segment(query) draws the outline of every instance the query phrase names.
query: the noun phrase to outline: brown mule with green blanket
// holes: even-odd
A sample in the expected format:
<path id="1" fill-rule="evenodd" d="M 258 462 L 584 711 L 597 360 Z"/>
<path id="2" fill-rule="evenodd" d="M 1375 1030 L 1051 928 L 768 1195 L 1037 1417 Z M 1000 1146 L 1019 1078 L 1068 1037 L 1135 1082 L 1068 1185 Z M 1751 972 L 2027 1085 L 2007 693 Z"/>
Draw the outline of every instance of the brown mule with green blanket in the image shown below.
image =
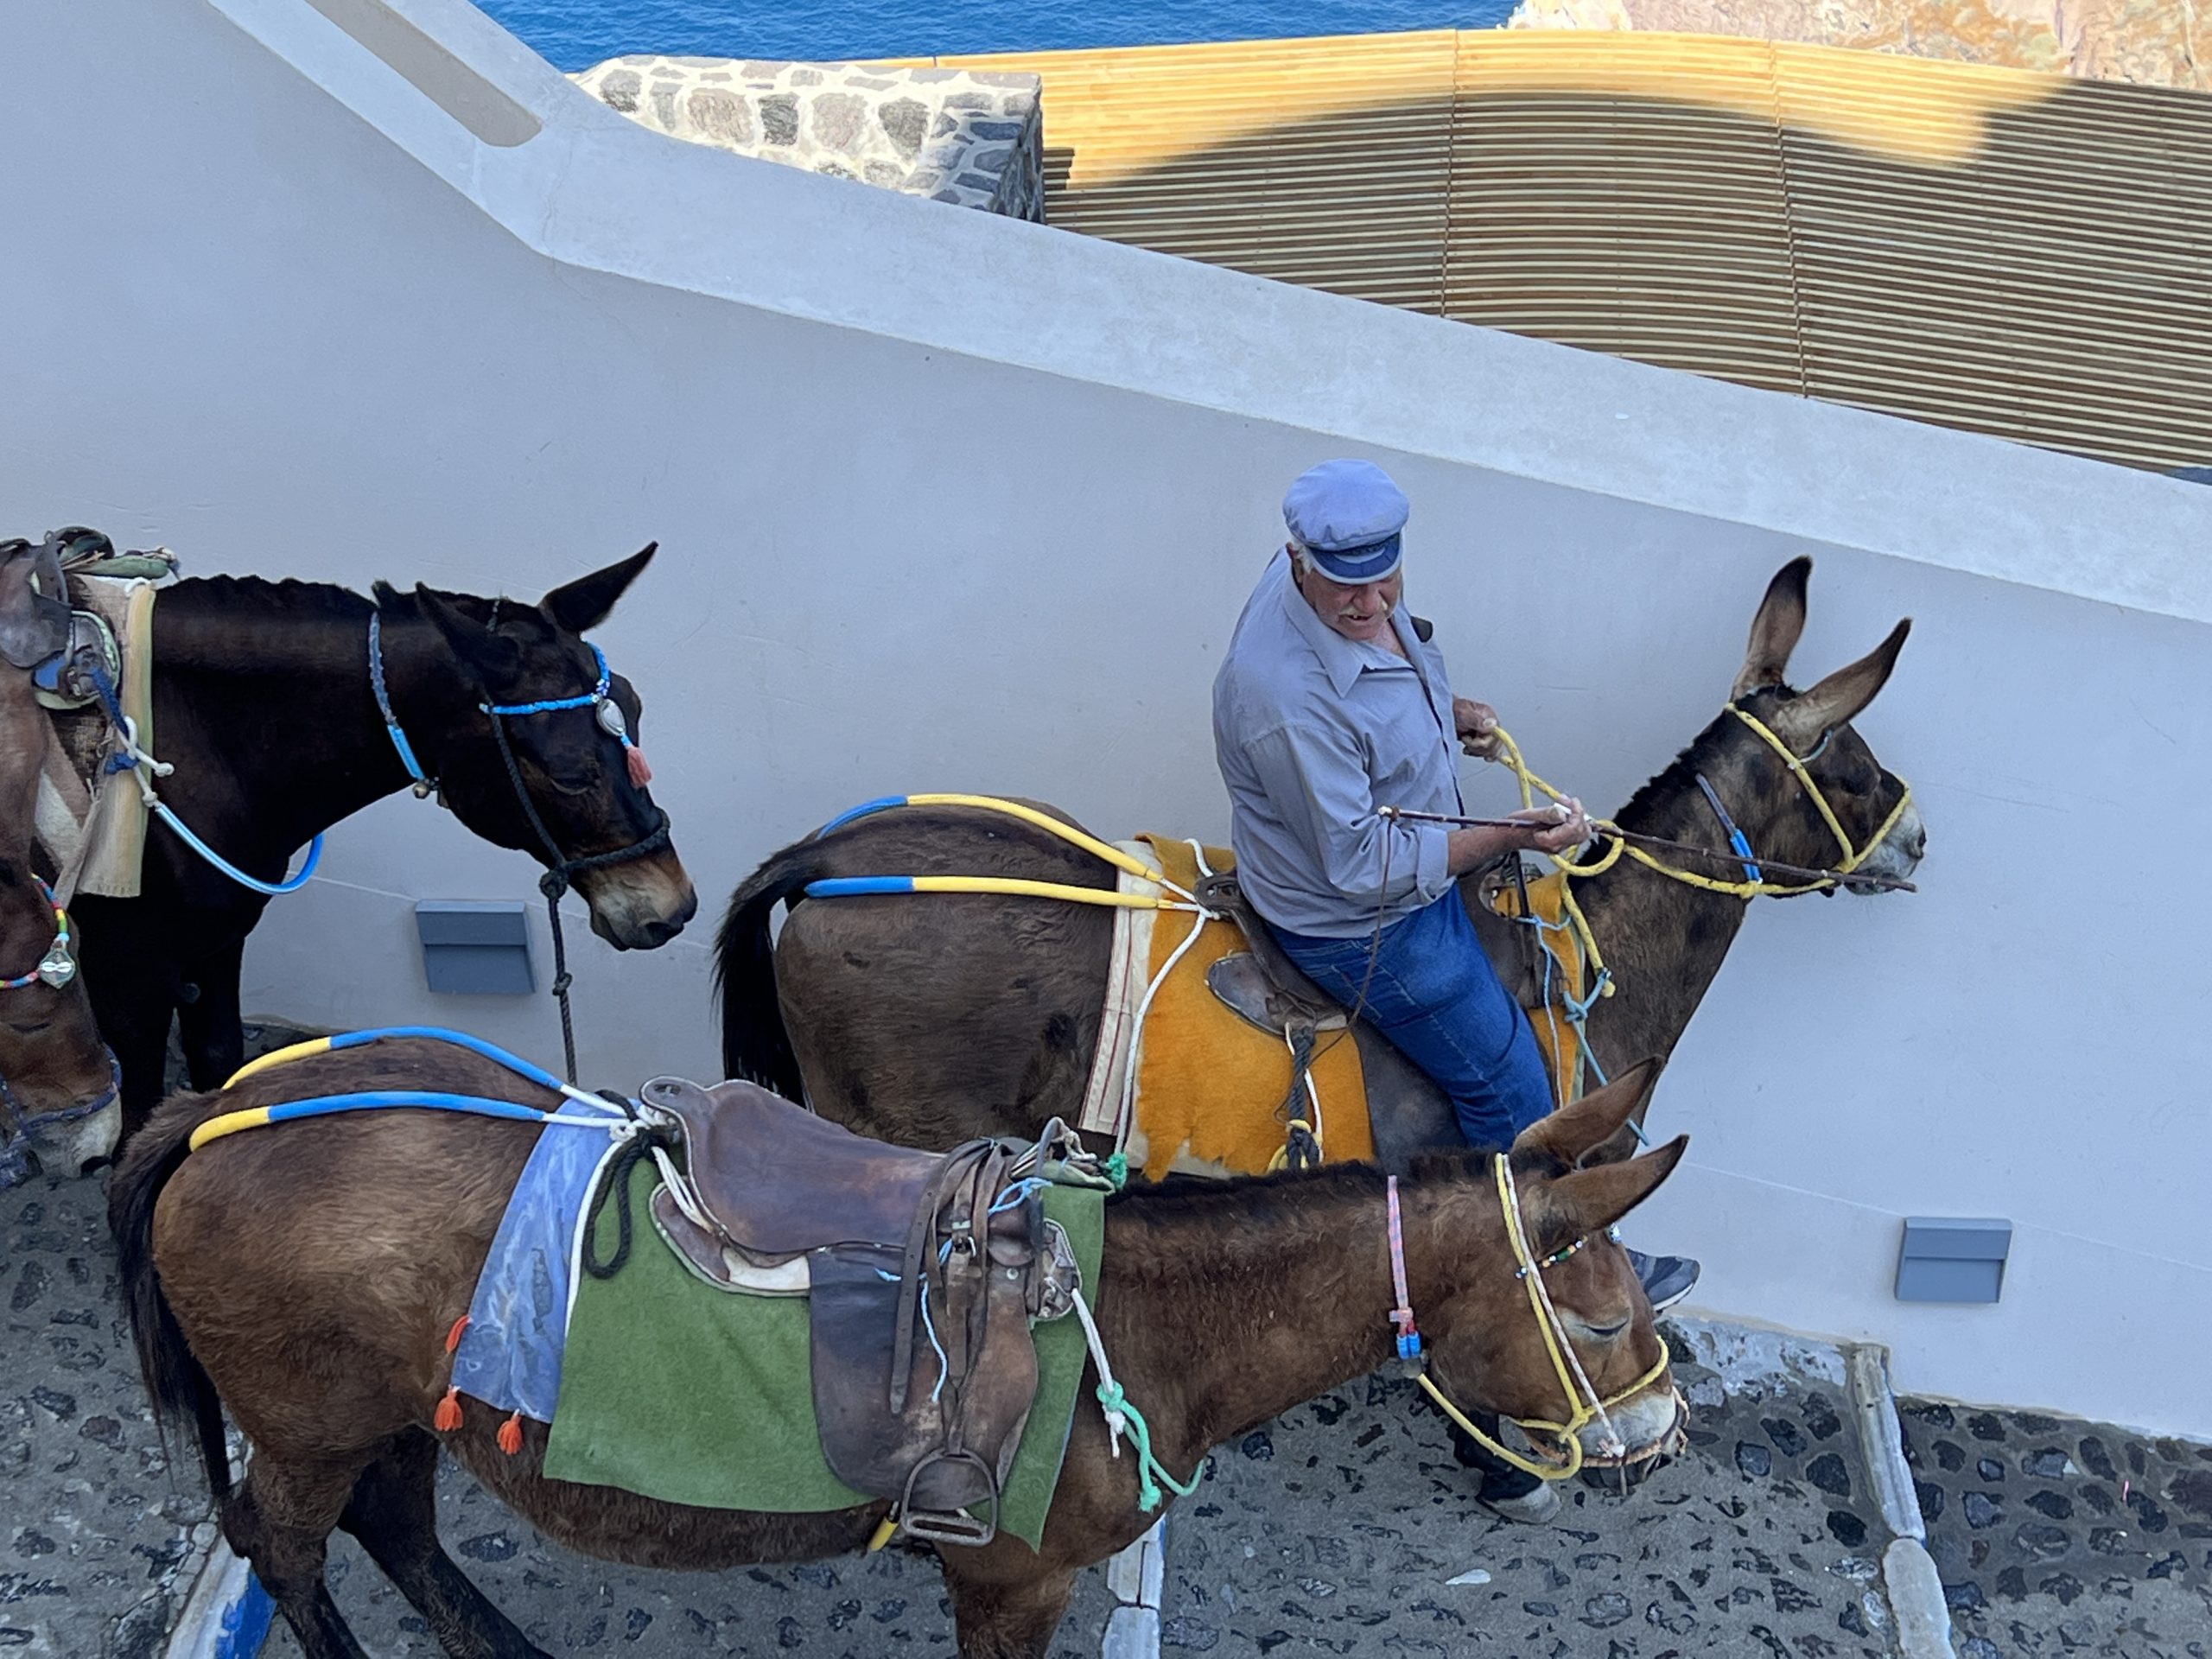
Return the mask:
<path id="1" fill-rule="evenodd" d="M 394 1041 L 302 1059 L 211 1095 L 174 1098 L 128 1147 L 111 1194 L 125 1295 L 149 1391 L 164 1421 L 194 1422 L 227 1538 L 271 1593 L 309 1659 L 361 1656 L 321 1577 L 328 1534 L 340 1526 L 356 1536 L 450 1654 L 518 1659 L 541 1652 L 471 1585 L 435 1541 L 433 1491 L 445 1336 L 465 1310 L 514 1184 L 541 1132 L 531 1125 L 415 1110 L 328 1116 L 234 1134 L 188 1154 L 194 1129 L 219 1114 L 359 1090 L 437 1088 L 552 1109 L 560 1098 L 486 1058 Z M 1680 1411 L 1649 1311 L 1607 1228 L 1666 1178 L 1686 1141 L 1620 1164 L 1576 1167 L 1637 1106 L 1651 1072 L 1644 1067 L 1522 1136 L 1506 1166 L 1466 1154 L 1438 1159 L 1394 1183 L 1366 1166 L 1118 1197 L 1108 1203 L 1097 1300 L 1102 1344 L 1121 1385 L 1147 1421 L 1152 1465 L 1111 1452 L 1103 1416 L 1079 1411 L 1039 1548 L 1002 1532 L 983 1547 L 941 1552 L 965 1659 L 1043 1659 L 1080 1568 L 1106 1559 L 1152 1524 L 1137 1495 L 1141 1465 L 1174 1483 L 1195 1479 L 1207 1449 L 1382 1363 L 1393 1352 L 1391 1309 L 1411 1308 L 1427 1339 L 1429 1376 L 1466 1409 L 1576 1425 L 1564 1450 L 1625 1459 L 1654 1456 L 1678 1434 Z M 498 1447 L 496 1412 L 474 1408 L 442 1442 L 487 1487 L 561 1544 L 629 1564 L 702 1568 L 839 1554 L 865 1545 L 891 1506 L 882 1499 L 811 1516 L 716 1511 L 544 1478 L 545 1431 L 526 1425 L 512 1456 Z M 1606 1411 L 1591 1421 L 1563 1388 L 1547 1340 L 1564 1340 Z M 254 1446 L 250 1473 L 234 1488 L 221 1436 L 225 1408 Z M 1559 1260 L 1540 1270 L 1555 1323 L 1540 1326 L 1522 1268 L 1533 1254 Z"/>

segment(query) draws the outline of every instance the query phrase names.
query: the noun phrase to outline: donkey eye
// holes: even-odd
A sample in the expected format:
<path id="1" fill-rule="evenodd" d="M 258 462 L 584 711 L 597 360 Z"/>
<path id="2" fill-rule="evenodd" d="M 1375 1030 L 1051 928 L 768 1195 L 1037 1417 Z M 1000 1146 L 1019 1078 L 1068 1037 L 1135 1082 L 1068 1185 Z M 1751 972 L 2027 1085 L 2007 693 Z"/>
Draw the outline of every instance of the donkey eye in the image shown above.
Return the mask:
<path id="1" fill-rule="evenodd" d="M 1625 1319 L 1610 1325 L 1590 1325 L 1587 1328 L 1592 1338 L 1599 1341 L 1609 1341 L 1617 1338 L 1627 1330 L 1630 1321 Z"/>

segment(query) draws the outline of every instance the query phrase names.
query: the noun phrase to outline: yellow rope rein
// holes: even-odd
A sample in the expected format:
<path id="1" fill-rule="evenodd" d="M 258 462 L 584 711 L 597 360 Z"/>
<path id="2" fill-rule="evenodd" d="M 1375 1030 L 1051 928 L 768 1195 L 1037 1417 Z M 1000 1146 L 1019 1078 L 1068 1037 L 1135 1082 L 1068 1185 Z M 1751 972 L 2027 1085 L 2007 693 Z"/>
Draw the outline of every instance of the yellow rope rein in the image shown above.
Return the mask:
<path id="1" fill-rule="evenodd" d="M 1600 1399 L 1584 1370 L 1550 1301 L 1525 1233 L 1508 1154 L 1499 1154 L 1492 1160 L 1495 1181 L 1510 1247 L 1549 1359 L 1570 1411 L 1564 1423 L 1531 1418 L 1508 1418 L 1522 1427 L 1554 1437 L 1563 1446 L 1558 1461 L 1541 1458 L 1543 1448 L 1535 1443 L 1540 1459 L 1527 1459 L 1485 1433 L 1447 1397 L 1422 1369 L 1414 1380 L 1448 1417 L 1475 1441 L 1516 1468 L 1546 1481 L 1565 1480 L 1580 1471 L 1586 1459 L 1579 1430 L 1594 1420 L 1605 1421 L 1608 1457 L 1618 1459 L 1625 1451 L 1605 1414 L 1642 1394 L 1668 1376 L 1670 1358 L 1662 1339 L 1658 1360 L 1650 1369 L 1617 1393 Z"/>
<path id="2" fill-rule="evenodd" d="M 1616 987 L 1586 918 L 1573 895 L 1573 882 L 1611 871 L 1624 855 L 1656 874 L 1697 889 L 1747 899 L 1761 896 L 1786 897 L 1828 889 L 1840 884 L 1836 877 L 1792 886 L 1748 880 L 1726 880 L 1679 868 L 1627 841 L 1617 822 L 1592 818 L 1593 839 L 1611 841 L 1608 849 L 1588 861 L 1547 855 L 1562 877 L 1562 906 L 1574 927 L 1604 996 L 1612 996 Z M 1843 856 L 1837 868 L 1840 876 L 1848 876 L 1885 840 L 1903 817 L 1913 798 L 1908 784 L 1893 810 L 1863 846 L 1855 846 L 1824 794 L 1808 772 L 1805 759 L 1796 755 L 1782 738 L 1758 717 L 1731 703 L 1726 711 L 1742 721 L 1782 759 L 1836 839 Z M 1516 774 L 1523 808 L 1533 807 L 1537 792 L 1562 805 L 1569 798 L 1529 767 L 1516 742 L 1503 726 L 1493 727 L 1507 766 Z"/>

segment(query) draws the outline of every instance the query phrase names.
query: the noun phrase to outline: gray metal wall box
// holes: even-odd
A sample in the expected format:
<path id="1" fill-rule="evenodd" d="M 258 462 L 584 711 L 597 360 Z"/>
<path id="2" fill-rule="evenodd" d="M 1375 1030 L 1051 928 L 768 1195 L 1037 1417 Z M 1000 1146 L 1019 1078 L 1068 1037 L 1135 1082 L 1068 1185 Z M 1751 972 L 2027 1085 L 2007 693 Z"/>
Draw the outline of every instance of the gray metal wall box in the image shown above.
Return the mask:
<path id="1" fill-rule="evenodd" d="M 1910 1217 L 1905 1219 L 1895 1287 L 1896 1299 L 1906 1302 L 1995 1303 L 1999 1300 L 2012 1230 L 2009 1220 L 1992 1218 Z"/>
<path id="2" fill-rule="evenodd" d="M 524 907 L 521 902 L 419 901 L 415 909 L 429 988 L 435 993 L 526 995 L 535 990 Z"/>

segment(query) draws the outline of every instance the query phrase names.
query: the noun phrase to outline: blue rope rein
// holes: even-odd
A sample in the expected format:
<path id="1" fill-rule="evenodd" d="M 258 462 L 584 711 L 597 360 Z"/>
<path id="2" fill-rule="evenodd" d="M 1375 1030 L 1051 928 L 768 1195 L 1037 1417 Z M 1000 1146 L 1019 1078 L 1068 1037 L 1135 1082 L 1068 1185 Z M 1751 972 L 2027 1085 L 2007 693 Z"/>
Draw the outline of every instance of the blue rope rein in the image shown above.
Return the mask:
<path id="1" fill-rule="evenodd" d="M 320 832 L 310 838 L 305 863 L 295 875 L 277 883 L 266 882 L 239 869 L 210 848 L 155 793 L 150 779 L 142 775 L 137 779 L 149 810 L 199 856 L 236 883 L 265 896 L 282 896 L 301 890 L 313 876 L 321 856 L 324 837 Z M 123 741 L 122 747 L 105 763 L 106 774 L 139 773 L 155 768 L 155 760 L 138 747 L 135 726 L 124 714 L 112 683 L 100 665 L 92 664 L 89 671 L 102 706 Z"/>

